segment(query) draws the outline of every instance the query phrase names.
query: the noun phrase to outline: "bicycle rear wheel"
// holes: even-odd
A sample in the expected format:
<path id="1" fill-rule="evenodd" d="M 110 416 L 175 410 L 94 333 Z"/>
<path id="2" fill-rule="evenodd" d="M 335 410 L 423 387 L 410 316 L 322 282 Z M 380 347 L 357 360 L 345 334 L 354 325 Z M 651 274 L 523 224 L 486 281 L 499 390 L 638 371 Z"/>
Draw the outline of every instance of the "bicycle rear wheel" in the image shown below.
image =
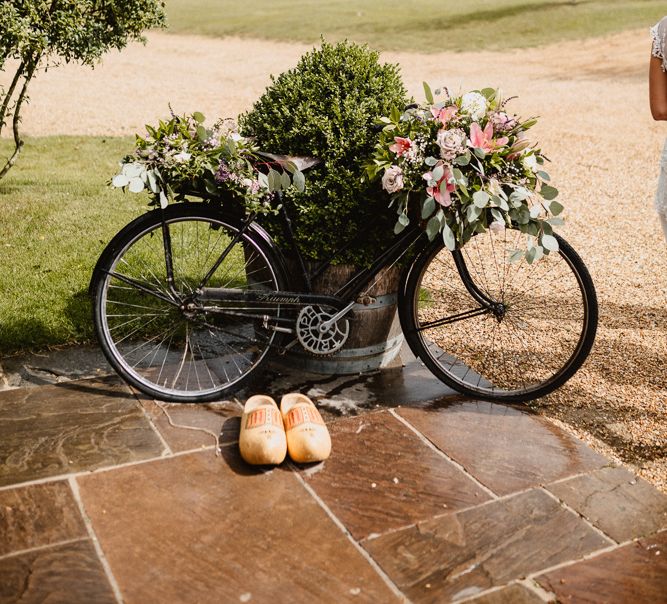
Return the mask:
<path id="1" fill-rule="evenodd" d="M 559 250 L 531 264 L 523 260 L 512 265 L 507 259 L 511 251 L 526 246 L 526 236 L 515 229 L 498 234 L 489 231 L 475 236 L 463 249 L 450 253 L 439 240 L 418 256 L 410 268 L 403 290 L 401 308 L 401 320 L 405 336 L 412 350 L 438 378 L 459 392 L 482 399 L 512 402 L 522 402 L 546 395 L 565 383 L 584 362 L 592 347 L 596 332 L 598 312 L 595 290 L 588 270 L 572 247 L 558 236 Z"/>
<path id="2" fill-rule="evenodd" d="M 175 402 L 201 402 L 214 400 L 241 386 L 264 361 L 276 335 L 263 318 L 266 314 L 274 318 L 280 314 L 280 307 L 270 302 L 223 301 L 203 304 L 198 299 L 197 288 L 223 255 L 206 285 L 210 288 L 229 288 L 236 291 L 270 292 L 284 289 L 285 278 L 274 260 L 270 246 L 251 228 L 241 234 L 237 224 L 221 215 L 218 209 L 194 203 L 174 206 L 145 214 L 123 229 L 108 246 L 98 263 L 91 286 L 94 304 L 94 323 L 100 345 L 111 365 L 128 382 L 152 397 Z M 173 266 L 173 283 L 167 279 L 166 249 L 170 254 Z"/>

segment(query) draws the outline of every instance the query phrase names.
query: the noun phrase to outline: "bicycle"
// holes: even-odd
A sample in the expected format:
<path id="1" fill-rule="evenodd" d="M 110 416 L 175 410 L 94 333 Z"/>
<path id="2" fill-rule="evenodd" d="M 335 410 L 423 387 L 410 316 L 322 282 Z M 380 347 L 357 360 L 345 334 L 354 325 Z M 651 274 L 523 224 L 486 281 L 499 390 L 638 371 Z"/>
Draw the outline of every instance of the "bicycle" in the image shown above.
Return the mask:
<path id="1" fill-rule="evenodd" d="M 592 348 L 597 326 L 598 310 L 594 284 L 581 258 L 565 240 L 558 236 L 559 250 L 532 264 L 506 262 L 507 251 L 523 246 L 525 236 L 517 229 L 477 234 L 462 248 L 449 253 L 440 237 L 431 243 L 416 223 L 397 235 L 367 268 L 360 269 L 344 286 L 329 296 L 312 292 L 312 282 L 335 260 L 335 255 L 309 270 L 295 242 L 289 209 L 283 205 L 279 215 L 305 287 L 297 288 L 281 251 L 256 220 L 257 216 L 229 210 L 223 197 L 208 197 L 153 210 L 132 221 L 115 236 L 99 258 L 90 283 L 95 331 L 107 360 L 123 379 L 151 397 L 174 402 L 203 402 L 218 399 L 242 386 L 260 370 L 272 349 L 280 353 L 298 344 L 312 354 L 332 354 L 344 346 L 349 327 L 346 316 L 382 268 L 395 264 L 410 249 L 411 255 L 403 268 L 398 295 L 398 312 L 403 333 L 412 351 L 436 377 L 460 393 L 480 399 L 518 403 L 544 396 L 562 385 L 579 369 Z M 303 161 L 298 158 L 271 156 L 277 161 Z M 310 157 L 302 170 L 315 164 Z"/>

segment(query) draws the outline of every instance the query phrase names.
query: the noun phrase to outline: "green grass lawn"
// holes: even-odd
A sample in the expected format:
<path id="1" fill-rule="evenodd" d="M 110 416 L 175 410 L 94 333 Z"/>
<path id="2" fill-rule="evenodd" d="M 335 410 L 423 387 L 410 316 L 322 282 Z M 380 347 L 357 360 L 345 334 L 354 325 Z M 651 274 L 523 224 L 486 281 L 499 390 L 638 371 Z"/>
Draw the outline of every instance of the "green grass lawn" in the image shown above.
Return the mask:
<path id="1" fill-rule="evenodd" d="M 257 0 L 250 2 L 239 0 L 166 0 L 169 30 L 174 33 L 191 33 L 222 37 L 231 35 L 287 41 L 317 42 L 321 34 L 331 41 L 345 38 L 367 44 L 379 49 L 418 51 L 497 49 L 532 46 L 567 39 L 579 39 L 637 27 L 649 27 L 665 14 L 665 0 L 464 0 Z"/>
<path id="2" fill-rule="evenodd" d="M 0 355 L 27 348 L 43 348 L 50 345 L 87 341 L 93 336 L 87 292 L 88 282 L 97 258 L 108 241 L 126 223 L 144 211 L 147 198 L 110 189 L 105 183 L 113 174 L 121 157 L 133 149 L 132 138 L 50 137 L 28 140 L 17 164 L 0 183 Z M 5 156 L 9 146 L 6 140 L 0 143 L 0 155 Z"/>

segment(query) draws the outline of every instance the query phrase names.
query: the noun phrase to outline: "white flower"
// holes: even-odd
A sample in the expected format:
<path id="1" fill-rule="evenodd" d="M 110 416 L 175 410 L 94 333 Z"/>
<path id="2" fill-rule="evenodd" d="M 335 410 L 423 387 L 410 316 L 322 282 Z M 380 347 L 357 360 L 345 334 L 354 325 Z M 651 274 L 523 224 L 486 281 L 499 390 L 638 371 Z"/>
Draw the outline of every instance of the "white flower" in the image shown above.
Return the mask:
<path id="1" fill-rule="evenodd" d="M 536 156 L 533 154 L 529 155 L 525 155 L 522 160 L 523 166 L 524 164 L 525 169 L 535 172 L 539 171 L 539 167 Z"/>
<path id="2" fill-rule="evenodd" d="M 461 129 L 456 129 L 448 130 L 442 129 L 438 131 L 436 141 L 441 151 L 441 158 L 447 161 L 453 160 L 457 155 L 461 154 L 465 151 L 466 133 Z"/>
<path id="3" fill-rule="evenodd" d="M 385 170 L 382 180 L 382 186 L 390 194 L 400 191 L 404 187 L 402 169 L 397 166 L 391 166 Z"/>
<path id="4" fill-rule="evenodd" d="M 481 119 L 485 115 L 487 108 L 487 101 L 485 97 L 479 93 L 475 92 L 470 92 L 463 95 L 461 108 L 463 112 L 469 114 L 472 119 L 476 121 Z"/>
<path id="5" fill-rule="evenodd" d="M 230 136 L 231 139 L 236 142 L 240 141 L 244 138 L 241 135 L 236 132 L 232 132 Z"/>
<path id="6" fill-rule="evenodd" d="M 173 156 L 173 159 L 179 163 L 182 163 L 187 161 L 191 158 L 191 154 L 185 151 L 183 151 Z"/>

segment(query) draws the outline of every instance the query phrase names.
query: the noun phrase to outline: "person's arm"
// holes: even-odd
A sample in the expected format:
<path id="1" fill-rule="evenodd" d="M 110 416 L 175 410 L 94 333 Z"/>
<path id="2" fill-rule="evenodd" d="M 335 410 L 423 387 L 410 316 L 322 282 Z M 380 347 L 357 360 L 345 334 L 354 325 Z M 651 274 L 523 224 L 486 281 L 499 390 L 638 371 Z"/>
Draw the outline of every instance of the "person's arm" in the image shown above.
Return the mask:
<path id="1" fill-rule="evenodd" d="M 654 120 L 667 120 L 667 72 L 663 71 L 662 67 L 663 61 L 660 57 L 651 56 L 649 70 L 649 97 L 651 113 Z"/>

